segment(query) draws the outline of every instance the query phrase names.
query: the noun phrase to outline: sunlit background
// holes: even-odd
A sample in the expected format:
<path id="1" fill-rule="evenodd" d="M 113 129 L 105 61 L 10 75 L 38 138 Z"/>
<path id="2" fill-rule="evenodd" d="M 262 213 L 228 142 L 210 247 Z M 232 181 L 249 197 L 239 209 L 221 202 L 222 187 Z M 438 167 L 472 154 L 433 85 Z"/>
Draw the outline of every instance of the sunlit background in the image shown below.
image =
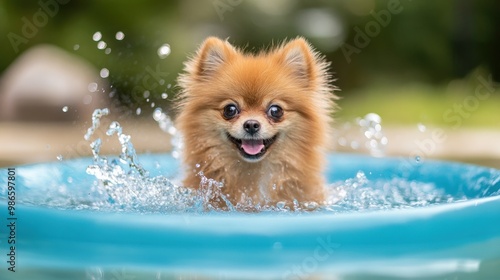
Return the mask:
<path id="1" fill-rule="evenodd" d="M 169 135 L 160 130 L 152 116 L 155 108 L 174 116 L 171 102 L 178 90 L 175 81 L 186 59 L 207 36 L 219 36 L 251 53 L 297 36 L 303 36 L 331 62 L 331 70 L 340 89 L 340 109 L 336 114 L 337 137 L 336 150 L 365 153 L 363 138 L 359 139 L 359 120 L 371 112 L 381 117 L 384 133 L 383 154 L 411 157 L 453 159 L 500 167 L 500 91 L 497 84 L 500 80 L 500 2 L 493 0 L 418 1 L 402 0 L 353 0 L 333 1 L 261 0 L 107 1 L 42 0 L 38 1 L 1 1 L 0 6 L 0 30 L 3 42 L 0 46 L 0 166 L 90 155 L 90 149 L 83 137 L 95 108 L 108 107 L 112 113 L 109 120 L 118 120 L 131 135 L 138 150 L 142 152 L 161 152 L 170 150 Z M 110 143 L 107 152 L 113 152 L 117 146 Z"/>

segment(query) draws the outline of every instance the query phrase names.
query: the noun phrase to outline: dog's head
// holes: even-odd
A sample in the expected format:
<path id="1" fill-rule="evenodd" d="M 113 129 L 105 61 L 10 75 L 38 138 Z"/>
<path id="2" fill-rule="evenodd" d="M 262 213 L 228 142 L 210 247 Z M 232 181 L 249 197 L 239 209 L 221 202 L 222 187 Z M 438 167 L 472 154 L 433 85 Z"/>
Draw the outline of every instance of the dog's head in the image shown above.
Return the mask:
<path id="1" fill-rule="evenodd" d="M 180 76 L 178 84 L 182 87 L 178 125 L 185 138 L 198 138 L 194 141 L 205 141 L 207 149 L 213 147 L 227 154 L 237 154 L 246 162 L 258 162 L 276 149 L 285 154 L 304 153 L 323 144 L 332 108 L 332 98 L 329 77 L 326 73 L 326 63 L 315 53 L 304 39 L 300 38 L 293 40 L 270 51 L 257 54 L 244 54 L 225 41 L 215 38 L 208 38 L 201 46 L 194 58 L 186 63 L 186 73 Z"/>

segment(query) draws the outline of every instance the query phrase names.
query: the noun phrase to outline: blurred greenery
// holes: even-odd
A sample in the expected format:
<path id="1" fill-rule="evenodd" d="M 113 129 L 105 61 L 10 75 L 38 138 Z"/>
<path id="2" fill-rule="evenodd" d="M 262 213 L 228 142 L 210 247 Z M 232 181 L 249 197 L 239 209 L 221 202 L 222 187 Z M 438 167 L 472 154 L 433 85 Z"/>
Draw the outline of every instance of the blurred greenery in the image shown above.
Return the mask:
<path id="1" fill-rule="evenodd" d="M 493 0 L 414 1 L 406 0 L 341 0 L 337 1 L 315 0 L 310 1 L 288 0 L 188 0 L 162 1 L 158 0 L 124 1 L 41 0 L 37 1 L 0 1 L 0 31 L 5 41 L 0 46 L 0 71 L 4 71 L 22 52 L 37 44 L 50 43 L 85 58 L 99 68 L 110 69 L 109 82 L 117 92 L 115 97 L 134 111 L 139 107 L 145 112 L 151 109 L 150 102 L 166 107 L 175 93 L 175 80 L 182 67 L 182 62 L 192 53 L 206 36 L 213 35 L 229 39 L 233 43 L 251 51 L 300 35 L 305 37 L 332 62 L 332 70 L 342 91 L 338 93 L 342 98 L 340 104 L 343 109 L 337 114 L 341 118 L 351 118 L 369 112 L 379 113 L 388 123 L 409 123 L 422 122 L 450 125 L 443 117 L 444 112 L 456 103 L 461 104 L 467 96 L 473 94 L 478 74 L 500 81 L 500 16 L 500 2 Z M 475 113 L 463 123 L 469 125 L 500 126 L 500 119 L 494 116 L 500 106 L 499 90 L 495 90 L 488 102 L 482 102 Z M 99 50 L 92 36 L 99 31 L 108 46 Z M 170 44 L 171 54 L 162 60 L 156 52 L 164 44 Z M 147 86 L 143 81 L 153 73 L 162 78 Z M 114 39 L 118 30 L 126 34 L 123 40 Z M 25 34 L 27 24 L 32 24 L 33 32 Z M 169 97 L 166 101 L 160 96 L 166 92 Z M 45 19 L 39 13 L 45 13 Z"/>

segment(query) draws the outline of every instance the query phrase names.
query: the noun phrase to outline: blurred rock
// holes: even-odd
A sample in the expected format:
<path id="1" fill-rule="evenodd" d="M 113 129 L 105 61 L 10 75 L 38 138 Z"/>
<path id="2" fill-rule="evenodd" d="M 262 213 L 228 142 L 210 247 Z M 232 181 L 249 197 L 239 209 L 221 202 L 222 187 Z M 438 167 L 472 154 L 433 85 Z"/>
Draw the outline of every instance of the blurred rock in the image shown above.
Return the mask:
<path id="1" fill-rule="evenodd" d="M 108 85 L 99 77 L 98 72 L 92 65 L 84 60 L 57 47 L 49 45 L 39 45 L 28 50 L 15 60 L 4 73 L 0 81 L 0 120 L 7 121 L 65 121 L 88 120 L 95 108 L 106 106 L 109 102 L 107 96 L 104 92 L 108 92 Z"/>

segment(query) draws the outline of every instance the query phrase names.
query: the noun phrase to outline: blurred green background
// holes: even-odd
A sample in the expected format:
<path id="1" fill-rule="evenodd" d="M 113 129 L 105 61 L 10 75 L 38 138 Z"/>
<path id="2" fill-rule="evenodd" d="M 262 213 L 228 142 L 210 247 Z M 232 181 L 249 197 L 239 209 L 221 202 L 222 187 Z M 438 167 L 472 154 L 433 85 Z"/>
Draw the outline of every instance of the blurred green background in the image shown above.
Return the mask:
<path id="1" fill-rule="evenodd" d="M 461 126 L 500 128 L 500 93 L 496 85 L 485 100 L 472 105 L 470 98 L 485 80 L 491 82 L 500 80 L 500 2 L 495 0 L 416 1 L 404 0 L 341 0 L 337 1 L 259 0 L 177 0 L 111 1 L 41 0 L 37 1 L 0 1 L 0 32 L 4 38 L 0 48 L 0 72 L 4 71 L 22 52 L 39 43 L 54 44 L 89 61 L 99 69 L 108 68 L 110 73 L 107 78 L 117 93 L 113 96 L 134 114 L 139 107 L 143 113 L 151 110 L 150 102 L 168 108 L 176 91 L 175 80 L 186 57 L 193 53 L 204 38 L 210 35 L 228 38 L 231 43 L 251 51 L 300 35 L 305 37 L 332 62 L 332 71 L 337 79 L 336 84 L 342 91 L 337 94 L 342 97 L 337 118 L 347 120 L 375 111 L 389 124 L 414 124 L 419 122 L 449 127 L 456 125 L 453 116 L 461 116 Z M 162 77 L 163 82 L 145 86 L 140 84 L 151 71 Z M 473 114 L 461 115 L 458 108 L 463 105 L 476 108 Z M 164 58 L 158 52 L 160 47 L 169 44 L 170 54 Z M 97 31 L 103 35 L 100 40 L 94 41 L 93 36 Z M 123 40 L 116 40 L 116 32 L 124 32 Z M 45 11 L 47 20 L 36 16 L 40 11 Z M 35 30 L 22 34 L 30 23 Z M 105 41 L 106 47 L 98 48 L 98 41 Z"/>

